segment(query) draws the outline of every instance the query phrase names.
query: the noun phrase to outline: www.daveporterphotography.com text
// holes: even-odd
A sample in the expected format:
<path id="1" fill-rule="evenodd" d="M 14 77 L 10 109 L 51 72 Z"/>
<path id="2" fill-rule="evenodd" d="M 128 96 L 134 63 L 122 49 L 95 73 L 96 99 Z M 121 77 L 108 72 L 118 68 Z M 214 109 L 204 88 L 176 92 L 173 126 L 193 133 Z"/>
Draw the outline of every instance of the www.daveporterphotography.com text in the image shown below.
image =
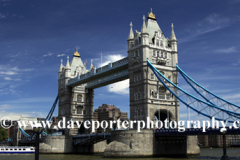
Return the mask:
<path id="1" fill-rule="evenodd" d="M 120 119 L 111 121 L 100 121 L 102 122 L 92 120 L 92 121 L 87 120 L 85 121 L 78 121 L 68 120 L 67 122 L 65 117 L 64 117 L 60 120 L 55 128 L 62 129 L 68 129 L 79 128 L 83 126 L 84 126 L 85 129 L 91 129 L 92 132 L 95 132 L 97 128 L 107 129 L 107 128 L 111 129 L 115 129 L 114 126 L 118 128 L 127 129 L 137 129 L 137 132 L 141 132 L 141 129 L 159 129 L 163 128 L 168 129 L 178 129 L 178 132 L 184 132 L 186 128 L 202 128 L 203 133 L 207 131 L 205 130 L 211 127 L 212 128 L 219 128 L 219 126 L 222 126 L 222 128 L 226 128 L 228 125 L 228 121 L 219 121 L 214 118 L 214 117 L 210 120 L 212 121 L 207 120 L 199 121 L 200 120 L 185 121 L 181 120 L 177 122 L 178 121 L 170 121 L 170 123 L 167 119 L 164 121 L 156 120 L 158 121 L 152 121 L 148 116 L 146 120 L 147 121 L 139 120 L 121 121 Z M 24 129 L 30 125 L 31 129 L 32 128 L 36 127 L 51 128 L 52 122 L 48 121 L 27 121 L 29 122 L 22 121 L 18 121 L 18 126 Z M 234 127 L 232 128 L 238 129 L 239 121 L 236 121 L 231 124 L 233 125 L 228 127 L 230 128 Z"/>

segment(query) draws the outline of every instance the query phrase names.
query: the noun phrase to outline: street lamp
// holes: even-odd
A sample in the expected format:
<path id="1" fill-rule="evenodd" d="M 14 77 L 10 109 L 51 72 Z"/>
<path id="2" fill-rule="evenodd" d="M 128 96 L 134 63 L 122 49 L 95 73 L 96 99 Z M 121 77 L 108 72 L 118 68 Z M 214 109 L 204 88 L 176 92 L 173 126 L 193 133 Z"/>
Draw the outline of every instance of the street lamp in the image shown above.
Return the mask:
<path id="1" fill-rule="evenodd" d="M 227 130 L 226 128 L 222 128 L 220 131 L 222 132 L 223 138 L 223 157 L 222 155 L 221 160 L 230 160 L 228 156 L 227 157 L 226 148 L 226 135 L 225 137 Z"/>
<path id="2" fill-rule="evenodd" d="M 34 127 L 33 130 L 35 133 L 36 134 L 35 139 L 35 160 L 39 160 L 39 135 L 42 130 L 42 128 L 40 127 Z"/>

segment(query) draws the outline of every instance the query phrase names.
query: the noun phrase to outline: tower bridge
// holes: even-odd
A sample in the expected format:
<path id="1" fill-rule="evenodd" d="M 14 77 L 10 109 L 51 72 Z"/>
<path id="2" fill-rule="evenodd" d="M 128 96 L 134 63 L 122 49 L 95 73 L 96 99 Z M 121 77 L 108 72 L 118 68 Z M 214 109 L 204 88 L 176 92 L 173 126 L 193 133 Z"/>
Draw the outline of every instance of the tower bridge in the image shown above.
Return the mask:
<path id="1" fill-rule="evenodd" d="M 58 83 L 58 95 L 56 100 L 59 99 L 58 112 L 58 118 L 61 120 L 64 116 L 67 121 L 80 121 L 93 120 L 94 89 L 117 82 L 122 80 L 129 79 L 130 120 L 142 120 L 146 122 L 148 116 L 152 121 L 159 120 L 164 121 L 165 119 L 179 121 L 179 102 L 200 115 L 204 116 L 208 119 L 214 117 L 218 120 L 229 121 L 231 122 L 239 120 L 240 115 L 239 111 L 240 107 L 214 94 L 200 85 L 185 73 L 178 65 L 178 57 L 177 40 L 172 23 L 171 28 L 171 33 L 170 38 L 166 38 L 159 26 L 155 16 L 152 11 L 148 14 L 147 21 L 143 15 L 143 23 L 140 31 L 133 32 L 133 26 L 130 22 L 130 29 L 127 41 L 128 47 L 128 56 L 120 60 L 98 68 L 94 68 L 92 62 L 89 71 L 81 60 L 80 53 L 76 50 L 70 63 L 68 56 L 66 65 L 64 66 L 62 60 L 60 65 Z M 181 154 L 199 154 L 200 151 L 197 145 L 196 137 L 202 130 L 194 131 L 190 130 L 184 133 L 177 133 L 176 130 L 156 130 L 144 129 L 140 134 L 135 130 L 114 131 L 109 134 L 96 135 L 90 134 L 90 130 L 78 129 L 76 125 L 74 128 L 64 130 L 64 136 L 54 137 L 47 136 L 42 142 L 52 146 L 47 148 L 54 153 L 84 152 L 85 148 L 90 146 L 92 152 L 94 152 L 94 147 L 97 146 L 102 149 L 105 148 L 105 156 L 143 156 Z M 193 89 L 196 93 L 196 97 L 178 86 L 178 77 L 179 73 Z M 102 143 L 98 146 L 98 141 L 109 139 L 110 137 L 112 142 L 109 145 Z M 220 134 L 219 130 L 209 130 L 206 134 Z M 239 130 L 231 130 L 231 134 L 239 134 Z M 166 138 L 171 144 L 164 145 Z M 87 135 L 77 135 L 82 133 Z M 52 113 L 55 107 L 51 109 Z"/>
<path id="2" fill-rule="evenodd" d="M 75 53 L 70 63 L 68 58 L 65 66 L 61 63 L 59 71 L 59 87 L 58 91 L 59 103 L 59 118 L 65 117 L 69 120 L 92 120 L 94 92 L 94 89 L 117 82 L 122 80 L 129 79 L 130 101 L 130 120 L 144 120 L 145 122 L 148 116 L 152 120 L 159 119 L 163 121 L 167 118 L 170 120 L 179 120 L 179 104 L 177 99 L 171 95 L 169 91 L 161 84 L 159 84 L 157 79 L 153 72 L 148 68 L 147 59 L 149 59 L 154 66 L 170 79 L 173 83 L 178 84 L 178 76 L 176 66 L 178 62 L 177 40 L 174 31 L 173 23 L 170 39 L 166 38 L 164 34 L 161 30 L 156 20 L 155 15 L 151 12 L 148 16 L 147 20 L 143 16 L 143 24 L 140 32 L 138 31 L 133 32 L 132 23 L 130 23 L 130 29 L 128 39 L 128 56 L 120 60 L 98 68 L 94 68 L 92 63 L 88 71 L 82 62 L 80 54 L 77 50 Z M 79 132 L 75 129 L 65 130 L 65 134 L 73 135 Z"/>

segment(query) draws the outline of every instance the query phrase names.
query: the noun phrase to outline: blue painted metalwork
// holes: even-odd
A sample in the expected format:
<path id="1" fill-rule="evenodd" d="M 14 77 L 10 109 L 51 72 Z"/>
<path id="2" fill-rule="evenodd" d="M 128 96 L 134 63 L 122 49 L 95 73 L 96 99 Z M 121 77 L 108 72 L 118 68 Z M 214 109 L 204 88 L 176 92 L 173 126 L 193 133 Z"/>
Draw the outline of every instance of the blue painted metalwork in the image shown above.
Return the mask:
<path id="1" fill-rule="evenodd" d="M 59 96 L 57 96 L 52 107 L 45 120 L 45 122 L 48 121 L 50 121 L 52 117 L 52 115 L 55 109 L 59 98 L 57 97 Z M 35 133 L 32 135 L 27 134 L 22 128 L 19 128 L 21 132 L 25 138 L 29 138 L 32 139 L 35 135 Z M 40 134 L 47 135 L 45 136 L 49 135 L 45 132 L 44 133 L 45 128 L 43 128 L 40 133 Z"/>
<path id="2" fill-rule="evenodd" d="M 52 115 L 56 107 L 58 100 L 58 96 L 57 96 L 52 107 L 45 120 L 46 121 L 50 121 L 52 117 Z"/>
<path id="3" fill-rule="evenodd" d="M 239 110 L 240 108 L 240 106 L 239 106 L 228 101 L 218 96 L 205 88 L 199 84 L 195 81 L 189 76 L 177 65 L 176 64 L 177 69 L 188 83 L 190 84 L 189 81 L 187 81 L 189 80 L 199 87 L 201 88 L 206 92 L 212 95 L 218 99 L 223 101 L 228 104 L 233 105 L 233 106 L 238 108 Z M 197 90 L 195 87 L 191 85 L 191 87 L 195 90 Z M 186 78 L 189 79 L 187 80 L 186 79 Z M 209 99 L 208 101 L 210 101 Z"/>
<path id="4" fill-rule="evenodd" d="M 197 93 L 209 103 L 210 103 L 215 106 L 218 107 L 217 105 L 213 103 L 200 92 L 192 85 L 193 84 L 189 82 L 188 77 L 186 77 L 187 75 L 185 77 L 185 75 L 181 69 L 177 66 L 179 72 L 188 84 L 193 88 L 196 93 Z M 234 117 L 240 119 L 240 117 L 237 116 L 231 113 L 226 112 L 229 113 L 227 114 Z"/>
<path id="5" fill-rule="evenodd" d="M 214 116 L 211 116 L 200 111 L 199 111 L 193 107 L 188 104 L 175 93 L 166 85 L 164 81 L 166 81 L 172 85 L 172 86 L 191 98 L 192 98 L 201 103 L 208 106 L 219 110 L 223 112 L 232 115 L 230 114 L 236 115 L 240 115 L 239 113 L 235 113 L 231 111 L 224 109 L 223 109 L 219 107 L 206 102 L 201 100 L 194 96 L 188 93 L 173 83 L 169 80 L 156 69 L 149 61 L 148 59 L 147 62 L 148 65 L 156 76 L 167 89 L 180 101 L 188 107 L 195 111 L 196 112 L 209 118 L 211 118 Z M 214 118 L 217 120 L 225 121 L 225 119 L 219 118 Z M 232 123 L 235 121 L 228 121 Z M 162 78 L 162 79 L 158 76 L 160 75 Z"/>

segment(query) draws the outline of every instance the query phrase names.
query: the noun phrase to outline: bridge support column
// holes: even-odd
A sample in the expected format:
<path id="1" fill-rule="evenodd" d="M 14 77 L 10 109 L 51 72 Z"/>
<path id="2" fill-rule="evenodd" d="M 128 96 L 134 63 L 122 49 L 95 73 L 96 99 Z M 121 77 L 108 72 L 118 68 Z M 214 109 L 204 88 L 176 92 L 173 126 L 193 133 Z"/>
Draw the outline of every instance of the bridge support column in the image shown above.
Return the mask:
<path id="1" fill-rule="evenodd" d="M 187 136 L 187 155 L 198 154 L 200 154 L 200 149 L 198 145 L 198 141 L 197 136 Z"/>
<path id="2" fill-rule="evenodd" d="M 11 145 L 15 146 L 18 146 L 19 145 L 20 133 L 19 128 L 17 122 L 16 125 L 14 127 L 14 131 L 13 144 Z"/>
<path id="3" fill-rule="evenodd" d="M 209 147 L 209 136 L 208 135 L 204 135 L 204 147 Z"/>
<path id="4" fill-rule="evenodd" d="M 182 156 L 200 154 L 200 149 L 197 144 L 197 136 L 155 136 L 154 130 L 146 129 L 145 130 L 141 130 L 141 132 L 137 132 L 136 130 L 120 130 L 111 132 L 111 138 L 112 142 L 108 145 L 104 151 L 104 157 L 122 157 L 151 156 L 173 156 L 182 155 Z"/>

